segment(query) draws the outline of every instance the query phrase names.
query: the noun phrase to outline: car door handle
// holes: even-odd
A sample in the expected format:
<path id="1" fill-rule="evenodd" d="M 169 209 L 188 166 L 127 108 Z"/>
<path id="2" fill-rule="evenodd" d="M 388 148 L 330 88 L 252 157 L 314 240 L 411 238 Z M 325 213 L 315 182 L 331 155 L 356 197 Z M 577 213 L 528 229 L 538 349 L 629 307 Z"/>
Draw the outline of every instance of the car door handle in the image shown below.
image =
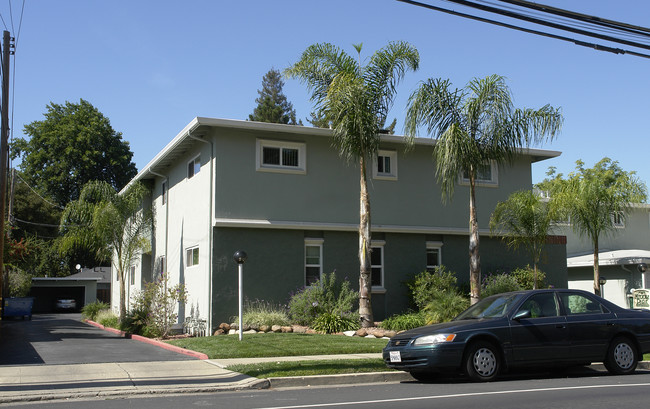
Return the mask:
<path id="1" fill-rule="evenodd" d="M 566 325 L 562 324 L 558 324 L 557 323 L 556 328 L 561 329 L 565 329 L 567 328 Z"/>
<path id="2" fill-rule="evenodd" d="M 607 322 L 607 324 L 605 325 L 609 326 L 613 326 L 616 324 L 613 322 Z"/>

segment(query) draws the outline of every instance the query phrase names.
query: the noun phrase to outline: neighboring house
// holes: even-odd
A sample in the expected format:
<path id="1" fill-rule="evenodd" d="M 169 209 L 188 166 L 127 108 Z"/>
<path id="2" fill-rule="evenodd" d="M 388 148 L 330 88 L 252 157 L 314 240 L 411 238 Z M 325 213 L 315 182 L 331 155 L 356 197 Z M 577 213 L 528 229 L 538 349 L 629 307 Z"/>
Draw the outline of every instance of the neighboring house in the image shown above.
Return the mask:
<path id="1" fill-rule="evenodd" d="M 79 272 L 66 277 L 36 277 L 32 278 L 32 286 L 29 295 L 35 297 L 33 311 L 37 313 L 45 313 L 55 311 L 57 299 L 74 299 L 76 304 L 76 309 L 80 310 L 84 305 L 98 301 L 110 303 L 111 297 L 111 267 L 96 267 L 94 268 L 81 268 Z"/>
<path id="2" fill-rule="evenodd" d="M 212 329 L 236 315 L 238 307 L 238 274 L 233 255 L 238 249 L 247 252 L 248 259 L 244 266 L 244 294 L 247 299 L 287 304 L 291 293 L 334 270 L 340 279 L 347 278 L 358 288 L 359 168 L 354 161 L 347 163 L 331 145 L 331 130 L 318 128 L 209 118 L 195 118 L 134 177 L 150 185 L 153 194 L 144 206 L 152 206 L 156 216 L 151 251 L 135 262 L 127 275 L 127 298 L 158 273 L 168 271 L 172 282 L 185 284 L 189 293 L 188 304 L 180 306 L 179 315 L 181 321 L 194 310 Z M 372 305 L 376 321 L 409 308 L 406 282 L 420 272 L 441 264 L 456 272 L 460 282 L 468 282 L 468 249 L 469 187 L 460 177 L 453 201 L 443 205 L 432 158 L 433 139 L 416 139 L 414 149 L 408 151 L 401 136 L 383 135 L 379 152 L 368 173 L 372 213 Z M 558 156 L 559 152 L 532 149 L 522 151 L 510 167 L 486 166 L 477 190 L 478 214 L 481 231 L 481 263 L 483 273 L 526 265 L 530 262 L 524 252 L 510 253 L 499 238 L 489 236 L 489 217 L 497 203 L 506 199 L 513 191 L 531 188 L 531 163 Z M 562 238 L 548 245 L 546 261 L 542 266 L 550 284 L 566 288 L 566 252 Z M 115 307 L 119 299 L 119 285 L 114 283 L 112 300 Z"/>
<path id="3" fill-rule="evenodd" d="M 650 289 L 650 272 L 646 271 L 650 263 L 650 204 L 635 204 L 630 207 L 627 217 L 620 215 L 612 215 L 617 226 L 614 232 L 599 239 L 599 264 L 602 286 L 602 293 L 603 297 L 623 307 L 628 307 L 632 289 Z M 569 223 L 560 227 L 557 231 L 567 236 L 567 262 L 569 287 L 593 292 L 593 245 L 588 237 L 582 238 L 573 231 Z"/>

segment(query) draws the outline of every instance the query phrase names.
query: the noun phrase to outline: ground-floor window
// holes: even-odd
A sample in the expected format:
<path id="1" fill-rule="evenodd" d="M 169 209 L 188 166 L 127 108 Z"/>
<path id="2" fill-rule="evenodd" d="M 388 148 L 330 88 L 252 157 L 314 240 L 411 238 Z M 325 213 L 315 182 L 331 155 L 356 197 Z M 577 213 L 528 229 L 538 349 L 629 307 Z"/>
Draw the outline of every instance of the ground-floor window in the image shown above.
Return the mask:
<path id="1" fill-rule="evenodd" d="M 194 266 L 199 264 L 199 248 L 197 245 L 196 247 L 192 247 L 187 249 L 186 252 L 186 266 L 189 267 Z"/>
<path id="2" fill-rule="evenodd" d="M 426 244 L 426 270 L 430 272 L 436 271 L 434 270 L 441 265 L 441 252 L 442 242 L 438 242 L 428 241 Z"/>
<path id="3" fill-rule="evenodd" d="M 371 270 L 372 268 L 371 281 L 372 287 L 377 288 L 384 288 L 384 249 L 385 241 L 372 241 L 371 250 Z"/>
<path id="4" fill-rule="evenodd" d="M 323 256 L 323 239 L 305 239 L 305 285 L 309 286 L 321 279 L 322 272 L 323 268 L 322 264 Z"/>

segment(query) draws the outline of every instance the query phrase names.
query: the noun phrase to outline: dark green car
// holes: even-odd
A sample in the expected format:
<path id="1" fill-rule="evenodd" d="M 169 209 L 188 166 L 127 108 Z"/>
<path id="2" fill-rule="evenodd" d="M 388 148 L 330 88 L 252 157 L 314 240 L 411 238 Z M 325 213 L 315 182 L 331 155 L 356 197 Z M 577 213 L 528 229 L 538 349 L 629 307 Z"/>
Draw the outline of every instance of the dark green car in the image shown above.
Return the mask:
<path id="1" fill-rule="evenodd" d="M 523 368 L 552 366 L 567 367 L 602 362 L 612 374 L 632 374 L 644 353 L 650 352 L 650 311 L 624 309 L 602 298 L 581 290 L 552 289 L 505 293 L 485 298 L 474 305 L 450 322 L 425 326 L 401 333 L 391 339 L 383 351 L 383 358 L 387 366 L 409 372 L 414 378 L 424 381 L 432 379 L 439 373 L 460 372 L 477 381 L 491 381 L 501 372 Z"/>

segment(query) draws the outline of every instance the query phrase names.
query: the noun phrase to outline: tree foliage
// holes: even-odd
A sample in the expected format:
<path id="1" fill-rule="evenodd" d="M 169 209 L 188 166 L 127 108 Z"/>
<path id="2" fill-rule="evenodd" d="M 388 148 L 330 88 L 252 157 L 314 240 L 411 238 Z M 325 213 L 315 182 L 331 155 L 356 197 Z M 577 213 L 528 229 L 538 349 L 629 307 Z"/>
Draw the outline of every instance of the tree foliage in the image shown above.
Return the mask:
<path id="1" fill-rule="evenodd" d="M 366 66 L 361 64 L 361 44 L 355 46 L 357 53 L 356 59 L 337 47 L 327 43 L 310 45 L 304 52 L 299 61 L 285 71 L 288 76 L 298 78 L 306 84 L 311 93 L 311 99 L 315 104 L 316 118 L 324 118 L 330 123 L 333 130 L 332 142 L 341 155 L 348 160 L 358 160 L 360 175 L 360 210 L 359 243 L 360 276 L 359 283 L 359 313 L 362 319 L 362 327 L 374 326 L 371 304 L 371 272 L 370 257 L 371 237 L 370 202 L 367 184 L 367 165 L 378 151 L 380 139 L 380 132 L 383 128 L 395 95 L 397 86 L 408 70 L 417 70 L 419 63 L 419 54 L 413 46 L 404 42 L 392 42 L 373 54 Z"/>
<path id="2" fill-rule="evenodd" d="M 538 266 L 544 250 L 548 234 L 552 231 L 553 227 L 561 218 L 548 201 L 543 200 L 540 196 L 532 191 L 519 191 L 511 194 L 506 201 L 498 203 L 491 217 L 490 224 L 491 231 L 499 233 L 510 248 L 515 249 L 523 246 L 532 259 L 534 273 L 536 278 Z M 538 282 L 535 277 L 534 283 Z"/>
<path id="3" fill-rule="evenodd" d="M 259 97 L 255 100 L 257 105 L 252 114 L 249 115 L 249 120 L 252 121 L 275 123 L 296 125 L 296 114 L 292 104 L 283 93 L 283 88 L 284 84 L 279 70 L 271 69 L 264 76 L 262 82 L 262 89 L 258 91 Z"/>
<path id="4" fill-rule="evenodd" d="M 127 142 L 122 140 L 122 134 L 113 130 L 108 119 L 96 108 L 88 102 L 82 99 L 77 103 L 65 102 L 65 104 L 50 103 L 45 114 L 45 119 L 25 125 L 24 133 L 30 136 L 29 140 L 18 138 L 11 144 L 12 156 L 23 158 L 20 166 L 26 182 L 41 194 L 51 198 L 62 206 L 78 198 L 81 190 L 87 182 L 95 180 L 105 181 L 116 190 L 120 189 L 137 174 L 137 169 L 131 160 L 133 155 Z"/>
<path id="5" fill-rule="evenodd" d="M 616 225 L 615 218 L 625 219 L 632 203 L 644 203 L 647 198 L 647 189 L 646 184 L 639 180 L 634 171 L 629 172 L 625 171 L 614 161 L 609 158 L 603 158 L 591 168 L 585 168 L 583 161 L 577 161 L 575 171 L 570 173 L 565 179 L 562 174 L 556 174 L 554 168 L 549 170 L 547 179 L 537 185 L 538 189 L 549 192 L 551 198 L 561 210 L 564 218 L 569 220 L 574 231 L 582 237 L 588 237 L 592 242 L 594 254 L 594 293 L 600 294 L 600 279 L 598 255 L 599 251 L 599 238 L 605 235 L 614 234 Z"/>
<path id="6" fill-rule="evenodd" d="M 123 320 L 126 312 L 126 301 L 125 282 L 128 269 L 140 252 L 150 247 L 149 234 L 153 226 L 153 215 L 151 211 L 143 208 L 142 200 L 148 193 L 148 189 L 140 182 L 131 184 L 121 195 L 107 182 L 94 181 L 85 185 L 78 200 L 68 203 L 61 218 L 61 231 L 63 235 L 60 248 L 64 251 L 80 249 L 95 253 L 99 258 L 112 259 L 114 270 L 118 273 L 120 289 L 120 319 Z"/>
<path id="7" fill-rule="evenodd" d="M 451 89 L 450 80 L 430 79 L 420 84 L 409 99 L 407 111 L 406 132 L 411 139 L 417 135 L 420 126 L 426 127 L 428 133 L 436 138 L 433 154 L 438 182 L 441 186 L 443 202 L 449 200 L 453 195 L 460 174 L 467 174 L 470 190 L 469 206 L 470 214 L 470 283 L 472 304 L 480 299 L 480 266 L 478 225 L 475 190 L 479 168 L 494 162 L 498 164 L 510 163 L 521 148 L 553 138 L 559 132 L 562 122 L 560 110 L 547 105 L 537 110 L 515 108 L 504 77 L 493 75 L 482 79 L 476 78 L 471 80 L 464 89 Z"/>

